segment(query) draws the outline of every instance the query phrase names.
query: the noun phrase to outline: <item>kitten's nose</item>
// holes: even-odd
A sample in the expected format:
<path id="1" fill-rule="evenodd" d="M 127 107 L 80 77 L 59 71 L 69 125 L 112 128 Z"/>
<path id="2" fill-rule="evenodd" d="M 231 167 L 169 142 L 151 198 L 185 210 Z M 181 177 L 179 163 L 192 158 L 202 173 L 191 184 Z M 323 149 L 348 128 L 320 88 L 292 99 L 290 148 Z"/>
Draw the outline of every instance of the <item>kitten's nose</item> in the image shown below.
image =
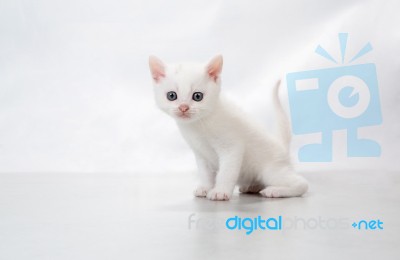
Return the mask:
<path id="1" fill-rule="evenodd" d="M 189 106 L 185 104 L 181 104 L 178 108 L 180 111 L 184 113 L 185 112 L 189 110 Z"/>

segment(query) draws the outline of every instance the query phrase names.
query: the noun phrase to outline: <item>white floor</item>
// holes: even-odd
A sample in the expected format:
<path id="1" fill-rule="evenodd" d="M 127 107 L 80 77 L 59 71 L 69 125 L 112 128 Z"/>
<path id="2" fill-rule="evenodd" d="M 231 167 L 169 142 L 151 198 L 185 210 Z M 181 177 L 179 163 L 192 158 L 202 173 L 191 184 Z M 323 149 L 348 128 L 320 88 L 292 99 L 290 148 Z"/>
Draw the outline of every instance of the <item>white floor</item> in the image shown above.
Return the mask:
<path id="1" fill-rule="evenodd" d="M 215 202 L 192 197 L 193 181 L 191 174 L 164 174 L 160 177 L 132 174 L 80 174 L 38 173 L 0 174 L 0 259 L 8 260 L 15 259 L 75 259 L 116 259 L 292 259 L 400 259 L 400 172 L 321 172 L 304 174 L 311 182 L 311 191 L 302 198 L 280 199 L 267 199 L 257 196 L 235 194 L 231 202 Z M 228 230 L 225 226 L 225 220 L 230 217 L 256 217 L 260 215 L 264 218 L 282 216 L 284 228 L 280 230 L 256 230 L 247 236 L 244 230 Z M 382 221 L 384 230 L 363 230 L 353 228 L 351 224 L 362 219 Z"/>

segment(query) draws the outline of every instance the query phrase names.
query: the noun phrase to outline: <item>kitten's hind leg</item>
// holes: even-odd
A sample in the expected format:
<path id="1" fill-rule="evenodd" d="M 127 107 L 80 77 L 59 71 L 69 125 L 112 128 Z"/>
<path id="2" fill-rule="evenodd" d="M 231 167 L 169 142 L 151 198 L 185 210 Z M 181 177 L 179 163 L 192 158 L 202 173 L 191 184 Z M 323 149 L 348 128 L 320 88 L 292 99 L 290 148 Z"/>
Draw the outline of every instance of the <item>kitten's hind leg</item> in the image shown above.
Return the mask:
<path id="1" fill-rule="evenodd" d="M 267 187 L 259 192 L 263 197 L 272 198 L 295 197 L 303 195 L 308 189 L 308 182 L 301 176 L 296 173 L 290 169 L 284 169 L 278 170 L 273 172 L 269 171 L 265 173 L 264 179 Z"/>

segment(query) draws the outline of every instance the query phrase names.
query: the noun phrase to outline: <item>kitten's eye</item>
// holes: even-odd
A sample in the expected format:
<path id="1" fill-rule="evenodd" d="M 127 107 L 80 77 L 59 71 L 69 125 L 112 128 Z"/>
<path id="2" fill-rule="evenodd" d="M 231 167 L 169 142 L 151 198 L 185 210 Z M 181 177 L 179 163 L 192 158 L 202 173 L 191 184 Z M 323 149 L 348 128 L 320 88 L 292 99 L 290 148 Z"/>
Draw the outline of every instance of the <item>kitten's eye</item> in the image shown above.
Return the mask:
<path id="1" fill-rule="evenodd" d="M 198 102 L 202 100 L 203 98 L 203 93 L 199 92 L 195 92 L 192 97 L 193 100 Z"/>
<path id="2" fill-rule="evenodd" d="M 171 91 L 167 93 L 167 99 L 171 101 L 173 101 L 177 99 L 177 95 L 176 92 L 172 91 Z"/>

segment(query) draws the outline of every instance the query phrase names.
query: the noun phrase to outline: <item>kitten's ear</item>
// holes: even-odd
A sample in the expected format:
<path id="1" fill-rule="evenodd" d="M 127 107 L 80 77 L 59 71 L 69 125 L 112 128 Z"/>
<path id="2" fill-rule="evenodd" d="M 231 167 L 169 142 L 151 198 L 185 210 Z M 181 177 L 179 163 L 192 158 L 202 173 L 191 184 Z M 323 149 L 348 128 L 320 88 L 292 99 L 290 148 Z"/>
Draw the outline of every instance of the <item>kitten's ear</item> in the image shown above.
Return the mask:
<path id="1" fill-rule="evenodd" d="M 212 78 L 216 82 L 219 77 L 219 76 L 222 71 L 223 60 L 222 55 L 217 55 L 209 62 L 206 68 L 208 74 L 210 78 Z"/>
<path id="2" fill-rule="evenodd" d="M 154 56 L 149 56 L 149 65 L 153 80 L 158 83 L 161 79 L 165 77 L 165 66 L 163 62 L 158 58 Z"/>

